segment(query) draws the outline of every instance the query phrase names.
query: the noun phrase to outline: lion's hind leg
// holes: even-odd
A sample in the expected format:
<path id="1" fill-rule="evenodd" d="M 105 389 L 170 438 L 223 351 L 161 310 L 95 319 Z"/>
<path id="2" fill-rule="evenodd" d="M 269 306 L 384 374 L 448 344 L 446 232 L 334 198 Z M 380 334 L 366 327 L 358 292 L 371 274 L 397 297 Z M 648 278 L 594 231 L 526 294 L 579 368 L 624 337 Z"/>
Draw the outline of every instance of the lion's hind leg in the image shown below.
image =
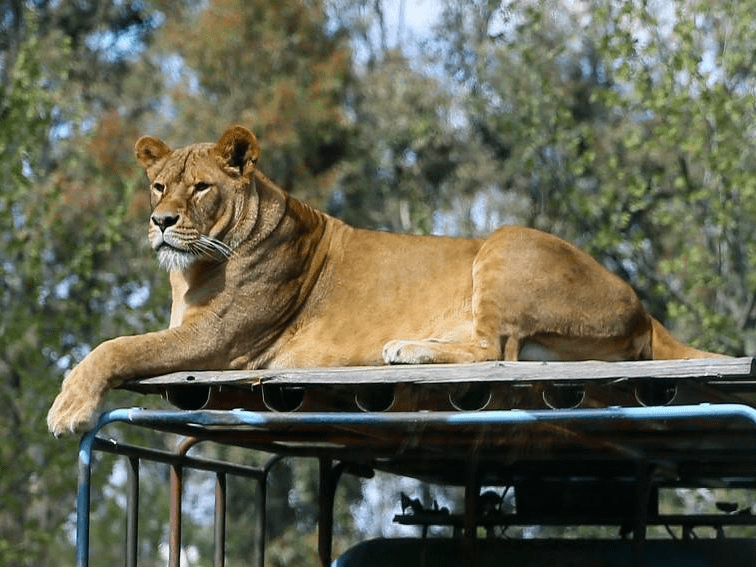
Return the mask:
<path id="1" fill-rule="evenodd" d="M 383 348 L 383 359 L 388 364 L 468 363 L 486 360 L 498 360 L 498 349 L 487 354 L 486 349 L 477 348 L 471 343 L 455 343 L 434 339 L 416 340 L 396 340 L 388 342 Z"/>
<path id="2" fill-rule="evenodd" d="M 416 341 L 393 341 L 385 345 L 383 356 L 387 363 L 458 363 L 496 360 L 515 361 L 525 359 L 567 360 L 619 360 L 649 358 L 650 320 L 631 287 L 584 252 L 559 238 L 535 230 L 504 226 L 493 233 L 481 246 L 472 264 L 471 324 L 464 335 Z"/>
<path id="3" fill-rule="evenodd" d="M 478 330 L 474 330 L 472 324 L 469 322 L 460 326 L 454 331 L 437 337 L 420 340 L 392 340 L 383 347 L 383 360 L 388 364 L 467 363 L 500 359 L 502 342 L 497 335 L 495 339 L 481 338 Z"/>

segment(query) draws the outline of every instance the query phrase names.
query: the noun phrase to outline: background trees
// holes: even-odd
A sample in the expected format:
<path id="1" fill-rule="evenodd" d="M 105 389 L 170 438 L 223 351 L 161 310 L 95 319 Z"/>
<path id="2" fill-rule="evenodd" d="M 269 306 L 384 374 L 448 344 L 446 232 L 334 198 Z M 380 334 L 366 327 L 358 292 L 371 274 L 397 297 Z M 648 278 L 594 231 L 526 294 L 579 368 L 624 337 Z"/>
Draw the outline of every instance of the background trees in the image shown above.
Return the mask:
<path id="1" fill-rule="evenodd" d="M 132 157 L 133 142 L 142 133 L 161 135 L 174 146 L 215 138 L 231 123 L 245 123 L 256 131 L 264 148 L 260 167 L 293 193 L 356 225 L 424 233 L 481 234 L 504 222 L 548 229 L 581 245 L 634 285 L 650 310 L 690 343 L 735 355 L 756 353 L 754 120 L 753 2 L 710 3 L 696 0 L 617 2 L 543 0 L 522 3 L 459 0 L 422 4 L 428 24 L 421 32 L 410 27 L 410 3 L 321 0 L 270 2 L 163 0 L 112 2 L 3 0 L 0 30 L 0 399 L 7 410 L 0 413 L 0 563 L 4 565 L 53 565 L 71 562 L 69 516 L 73 508 L 75 443 L 48 438 L 43 418 L 65 371 L 103 338 L 165 326 L 168 287 L 144 242 L 147 194 Z M 281 466 L 282 500 L 292 485 L 302 513 L 313 490 L 308 471 Z M 283 514 L 275 533 L 290 534 L 291 523 L 312 520 Z M 102 557 L 118 558 L 121 549 L 103 536 Z M 158 514 L 149 534 L 154 549 L 164 536 Z M 110 397 L 112 404 L 145 403 L 120 392 Z M 117 492 L 118 470 L 103 466 L 110 487 Z M 118 505 L 112 491 L 103 495 L 103 510 Z"/>
<path id="2" fill-rule="evenodd" d="M 558 2 L 542 2 L 517 11 L 483 2 L 474 9 L 448 2 L 442 25 L 449 51 L 457 45 L 473 46 L 462 57 L 448 58 L 447 70 L 465 78 L 464 104 L 469 111 L 469 134 L 492 154 L 500 167 L 489 183 L 502 185 L 516 205 L 508 210 L 522 222 L 550 230 L 579 243 L 634 285 L 655 315 L 676 327 L 694 343 L 715 345 L 730 352 L 746 352 L 752 340 L 751 269 L 748 258 L 753 258 L 751 224 L 740 214 L 750 215 L 752 145 L 747 142 L 753 118 L 753 64 L 743 54 L 748 35 L 737 21 L 743 2 L 714 10 L 694 2 L 658 3 L 586 3 L 567 8 Z"/>

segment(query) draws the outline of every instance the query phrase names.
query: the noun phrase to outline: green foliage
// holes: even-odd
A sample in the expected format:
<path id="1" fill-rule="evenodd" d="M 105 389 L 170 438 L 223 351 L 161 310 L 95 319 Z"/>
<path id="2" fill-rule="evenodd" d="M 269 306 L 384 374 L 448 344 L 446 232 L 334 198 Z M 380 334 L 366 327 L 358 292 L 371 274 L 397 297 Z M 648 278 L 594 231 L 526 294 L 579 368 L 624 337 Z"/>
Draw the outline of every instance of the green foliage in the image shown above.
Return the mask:
<path id="1" fill-rule="evenodd" d="M 377 62 L 361 79 L 361 85 L 352 107 L 356 120 L 354 137 L 333 188 L 329 212 L 355 225 L 405 231 L 432 232 L 433 212 L 444 203 L 446 183 L 459 165 L 459 157 L 454 155 L 454 132 L 449 123 L 450 97 L 435 80 L 413 70 L 405 57 L 399 53 L 388 53 L 383 61 Z"/>
<path id="2" fill-rule="evenodd" d="M 240 123 L 252 126 L 262 146 L 261 168 L 272 178 L 301 197 L 322 203 L 327 191 L 333 166 L 344 156 L 349 130 L 345 122 L 342 105 L 350 71 L 350 54 L 345 35 L 341 32 L 329 33 L 320 3 L 228 0 L 212 0 L 198 10 L 194 9 L 169 20 L 159 46 L 160 55 L 178 57 L 182 63 L 180 77 L 171 94 L 174 113 L 165 128 L 167 137 L 191 143 L 200 140 L 215 140 L 228 125 Z"/>
<path id="3" fill-rule="evenodd" d="M 128 176 L 120 175 L 120 185 L 105 184 L 108 174 L 90 159 L 91 135 L 78 132 L 76 125 L 84 120 L 84 106 L 69 98 L 72 89 L 69 81 L 76 57 L 72 38 L 57 29 L 45 30 L 42 16 L 26 9 L 20 18 L 15 46 L 2 61 L 5 81 L 0 87 L 0 171 L 4 180 L 0 192 L 0 279 L 4 291 L 0 295 L 0 401 L 6 409 L 0 417 L 0 432 L 4 440 L 0 454 L 3 473 L 0 477 L 0 563 L 9 566 L 55 564 L 71 554 L 69 516 L 74 508 L 75 464 L 75 442 L 54 442 L 46 431 L 45 416 L 65 371 L 96 341 L 145 326 L 145 316 L 130 316 L 122 308 L 116 315 L 113 306 L 136 281 L 131 273 L 126 281 L 120 254 L 134 255 L 125 226 L 129 224 L 126 207 L 133 184 L 133 169 Z"/>
<path id="4" fill-rule="evenodd" d="M 258 134 L 263 148 L 261 169 L 298 195 L 357 225 L 416 232 L 483 233 L 506 221 L 547 229 L 576 242 L 634 285 L 650 311 L 695 345 L 734 354 L 756 354 L 756 177 L 752 174 L 756 160 L 756 72 L 752 44 L 755 29 L 749 2 L 620 2 L 537 0 L 522 3 L 446 0 L 436 29 L 423 44 L 389 46 L 391 36 L 383 3 L 346 0 L 314 2 L 159 1 L 7 3 L 0 29 L 0 382 L 0 433 L 5 441 L 0 448 L 0 565 L 69 565 L 75 444 L 48 438 L 43 419 L 64 372 L 104 338 L 165 326 L 167 314 L 167 276 L 156 269 L 144 238 L 147 201 L 143 178 L 133 162 L 133 141 L 143 133 L 161 135 L 172 145 L 215 139 L 229 123 L 245 123 Z M 314 464 L 281 464 L 274 471 L 280 515 L 271 518 L 271 564 L 291 564 L 313 554 L 312 528 L 317 483 Z M 158 562 L 154 551 L 165 539 L 163 468 L 146 471 L 143 563 Z M 114 460 L 105 459 L 98 469 L 98 519 L 119 516 L 123 496 Z M 121 522 L 98 522 L 96 553 L 107 564 L 119 562 Z M 252 486 L 236 486 L 231 516 L 242 534 L 249 533 Z M 210 547 L 202 522 L 186 522 L 203 553 Z M 128 394 L 119 391 L 109 398 L 113 405 L 145 404 Z M 359 491 L 353 483 L 341 494 L 343 511 Z M 249 557 L 249 540 L 229 542 L 239 556 Z M 347 526 L 340 532 L 345 541 L 354 535 Z M 169 443 L 130 433 L 148 443 Z"/>
<path id="5" fill-rule="evenodd" d="M 488 18 L 471 27 L 457 25 L 469 12 L 463 3 L 449 2 L 444 23 L 451 51 L 461 44 L 477 46 L 473 56 L 460 60 L 452 71 L 470 78 L 471 88 L 464 93 L 474 139 L 490 150 L 501 167 L 480 169 L 493 172 L 497 179 L 481 179 L 481 183 L 503 184 L 508 192 L 520 195 L 519 222 L 550 230 L 578 243 L 634 285 L 652 312 L 699 346 L 739 354 L 753 350 L 754 237 L 753 174 L 754 75 L 752 66 L 743 65 L 743 53 L 748 52 L 750 26 L 738 24 L 743 4 L 729 4 L 715 8 L 682 1 L 666 5 L 594 2 L 583 9 L 563 10 L 561 2 L 532 2 L 505 22 L 506 31 L 499 34 L 479 33 L 494 27 L 503 10 L 480 11 L 477 16 Z"/>
<path id="6" fill-rule="evenodd" d="M 36 225 L 49 212 L 36 190 L 35 167 L 43 157 L 42 150 L 55 101 L 53 93 L 42 88 L 42 78 L 59 79 L 63 70 L 59 59 L 45 60 L 42 54 L 49 49 L 65 55 L 67 47 L 61 37 L 51 37 L 47 42 L 33 36 L 20 44 L 15 61 L 6 69 L 8 78 L 0 95 L 3 123 L 0 133 L 0 172 L 5 181 L 0 190 L 0 279 L 3 290 L 0 296 L 0 402 L 6 410 L 0 418 L 0 433 L 4 440 L 0 451 L 3 473 L 0 477 L 0 493 L 4 496 L 0 513 L 0 562 L 4 565 L 37 565 L 54 547 L 54 528 L 63 521 L 57 503 L 61 496 L 66 503 L 65 481 L 72 479 L 58 450 L 46 442 L 43 424 L 47 401 L 55 390 L 55 384 L 41 382 L 36 378 L 50 373 L 50 362 L 44 355 L 48 324 L 45 318 L 42 280 L 44 276 L 47 245 L 44 237 L 52 227 Z"/>

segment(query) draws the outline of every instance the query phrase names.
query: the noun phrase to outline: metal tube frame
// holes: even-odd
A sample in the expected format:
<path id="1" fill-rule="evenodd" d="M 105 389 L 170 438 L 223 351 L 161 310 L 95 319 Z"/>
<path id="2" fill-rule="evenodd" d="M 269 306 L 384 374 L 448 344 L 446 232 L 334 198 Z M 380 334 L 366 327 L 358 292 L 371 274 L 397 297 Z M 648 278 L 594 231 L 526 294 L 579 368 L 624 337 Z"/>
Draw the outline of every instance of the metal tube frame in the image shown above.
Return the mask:
<path id="1" fill-rule="evenodd" d="M 90 481 L 94 450 L 126 457 L 128 461 L 127 476 L 127 518 L 125 564 L 129 567 L 137 566 L 139 491 L 139 469 L 141 460 L 164 463 L 171 467 L 171 505 L 169 545 L 169 565 L 179 565 L 181 537 L 181 503 L 183 472 L 185 468 L 214 472 L 217 478 L 223 477 L 221 489 L 216 486 L 215 567 L 223 566 L 225 559 L 218 551 L 225 549 L 225 477 L 229 474 L 251 478 L 264 486 L 269 470 L 240 465 L 185 456 L 189 449 L 202 440 L 187 437 L 180 445 L 175 453 L 124 444 L 94 436 L 89 439 L 85 436 L 80 444 L 79 461 L 79 480 L 77 514 L 77 565 L 88 565 Z M 258 509 L 256 514 L 264 516 L 264 512 Z M 257 566 L 262 567 L 261 561 Z"/>
<path id="2" fill-rule="evenodd" d="M 89 567 L 89 525 L 91 469 L 94 449 L 165 462 L 174 466 L 189 467 L 215 471 L 223 470 L 256 478 L 260 484 L 264 502 L 266 476 L 276 457 L 262 470 L 209 461 L 148 449 L 126 447 L 103 440 L 96 435 L 106 426 L 113 423 L 125 423 L 148 427 L 165 428 L 190 425 L 200 430 L 206 426 L 248 426 L 263 428 L 267 425 L 310 426 L 344 426 L 395 427 L 404 423 L 442 424 L 448 427 L 497 426 L 550 423 L 632 422 L 677 421 L 696 419 L 744 419 L 756 429 L 756 409 L 745 405 L 728 403 L 654 407 L 614 407 L 594 409 L 486 411 L 482 412 L 360 413 L 313 412 L 309 413 L 268 413 L 243 410 L 221 411 L 203 411 L 147 410 L 139 408 L 111 410 L 103 413 L 95 427 L 82 437 L 79 448 L 79 473 L 77 501 L 77 533 L 76 554 L 78 567 Z M 332 483 L 322 478 L 323 488 L 327 484 L 332 506 Z M 330 557 L 330 550 L 320 549 L 320 558 Z M 256 556 L 258 566 L 262 565 L 263 552 Z M 264 535 L 258 541 L 264 543 Z M 264 505 L 262 523 L 264 527 Z"/>

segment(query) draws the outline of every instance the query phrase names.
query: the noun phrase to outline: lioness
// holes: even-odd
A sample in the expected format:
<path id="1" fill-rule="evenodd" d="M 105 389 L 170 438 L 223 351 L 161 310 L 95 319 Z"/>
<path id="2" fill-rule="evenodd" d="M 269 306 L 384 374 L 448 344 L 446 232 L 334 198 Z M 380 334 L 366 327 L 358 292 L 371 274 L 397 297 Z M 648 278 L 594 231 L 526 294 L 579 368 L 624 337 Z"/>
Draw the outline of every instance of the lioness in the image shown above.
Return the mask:
<path id="1" fill-rule="evenodd" d="M 142 335 L 119 337 L 99 345 L 68 375 L 49 413 L 48 426 L 56 436 L 88 427 L 106 390 L 130 379 L 178 371 L 392 364 L 397 363 L 455 363 L 502 359 L 606 360 L 699 358 L 717 356 L 682 345 L 645 310 L 631 287 L 573 245 L 549 234 L 526 228 L 503 226 L 485 240 L 414 236 L 355 229 L 291 197 L 256 169 L 260 148 L 253 133 L 238 125 L 227 130 L 216 143 L 195 144 L 173 151 L 160 139 L 146 136 L 137 140 L 135 152 L 150 181 L 152 211 L 148 236 L 161 265 L 171 273 L 172 309 L 169 329 Z"/>

